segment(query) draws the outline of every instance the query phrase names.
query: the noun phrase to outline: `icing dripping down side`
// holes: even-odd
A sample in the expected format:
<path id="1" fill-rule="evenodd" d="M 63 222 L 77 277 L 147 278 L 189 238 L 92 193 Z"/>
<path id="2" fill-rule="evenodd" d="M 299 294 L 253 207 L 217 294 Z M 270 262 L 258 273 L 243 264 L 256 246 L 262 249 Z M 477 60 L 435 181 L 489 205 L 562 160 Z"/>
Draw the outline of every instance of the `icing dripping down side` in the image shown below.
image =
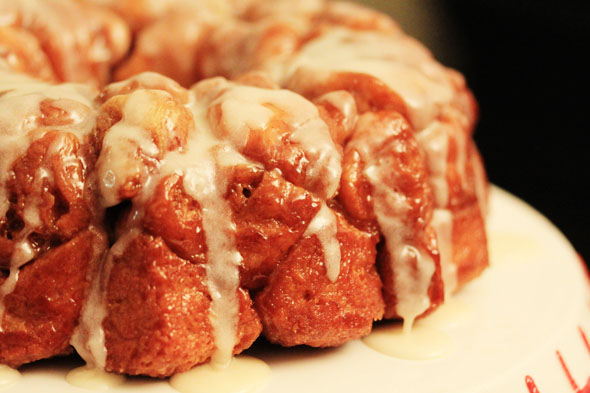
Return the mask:
<path id="1" fill-rule="evenodd" d="M 373 211 L 385 240 L 385 245 L 389 254 L 392 274 L 392 286 L 396 292 L 396 313 L 403 319 L 406 330 L 410 330 L 416 317 L 420 315 L 430 307 L 429 287 L 436 268 L 435 262 L 430 255 L 428 251 L 415 240 L 408 223 L 412 206 L 407 196 L 398 190 L 398 185 L 391 185 L 391 172 L 393 165 L 390 158 L 377 158 L 374 153 L 389 134 L 378 137 L 366 138 L 355 140 L 350 148 L 354 148 L 358 151 L 366 165 L 363 174 L 370 184 L 372 189 Z M 359 124 L 359 128 L 371 129 L 371 123 L 364 122 L 369 118 L 363 118 Z M 392 148 L 396 151 L 405 151 L 406 147 L 394 140 L 396 145 Z"/>
<path id="2" fill-rule="evenodd" d="M 77 353 L 86 361 L 89 368 L 105 369 L 107 358 L 107 352 L 103 322 L 107 315 L 107 303 L 106 298 L 108 286 L 108 282 L 113 264 L 113 259 L 122 255 L 130 241 L 137 235 L 138 229 L 132 229 L 123 236 L 112 246 L 104 260 L 92 267 L 89 271 L 89 279 L 92 284 L 85 304 L 82 309 L 78 326 L 75 329 L 71 339 L 70 344 L 75 348 Z"/>
<path id="3" fill-rule="evenodd" d="M 340 245 L 337 236 L 337 226 L 336 217 L 333 211 L 323 202 L 320 209 L 312 220 L 305 231 L 304 236 L 316 236 L 320 242 L 322 247 L 327 276 L 330 281 L 335 282 L 340 272 L 341 252 Z"/>
<path id="4" fill-rule="evenodd" d="M 211 108 L 220 107 L 219 125 L 213 129 L 217 137 L 224 138 L 239 152 L 248 155 L 247 148 L 251 132 L 263 130 L 267 133 L 277 132 L 272 128 L 281 128 L 280 133 L 290 132 L 282 143 L 298 145 L 306 156 L 305 180 L 302 186 L 324 199 L 333 197 L 337 190 L 342 170 L 342 156 L 332 139 L 328 127 L 320 117 L 316 106 L 302 97 L 288 90 L 276 90 L 239 85 L 229 82 L 225 82 L 216 88 L 222 91 L 211 104 Z M 209 118 L 211 123 L 217 123 L 216 119 L 210 114 Z"/>
<path id="5" fill-rule="evenodd" d="M 207 284 L 212 301 L 210 312 L 210 321 L 213 327 L 215 344 L 217 348 L 211 360 L 215 364 L 225 367 L 229 364 L 236 343 L 237 319 L 239 308 L 236 292 L 239 286 L 239 275 L 238 270 L 242 257 L 236 248 L 235 241 L 236 225 L 231 221 L 230 211 L 223 197 L 225 190 L 224 184 L 217 179 L 218 175 L 214 167 L 214 160 L 208 159 L 189 169 L 184 175 L 184 189 L 200 204 L 202 213 L 202 223 L 206 238 L 207 250 Z"/>
<path id="6" fill-rule="evenodd" d="M 223 167 L 247 163 L 245 159 L 213 134 L 212 127 L 207 118 L 208 97 L 201 97 L 197 86 L 193 92 L 193 101 L 188 105 L 195 119 L 196 131 L 189 138 L 185 151 L 181 153 L 172 153 L 163 166 L 163 172 L 181 169 L 184 176 L 183 184 L 186 192 L 199 203 L 202 213 L 202 223 L 205 234 L 207 247 L 207 285 L 212 299 L 209 317 L 212 326 L 216 349 L 211 359 L 211 363 L 219 367 L 227 367 L 230 363 L 237 340 L 239 305 L 237 294 L 239 287 L 239 267 L 243 259 L 236 247 L 235 233 L 236 227 L 231 216 L 231 209 L 224 197 L 228 186 L 228 180 Z"/>
<path id="7" fill-rule="evenodd" d="M 341 171 L 341 152 L 333 143 L 328 127 L 320 118 L 317 107 L 297 94 L 283 90 L 263 89 L 240 85 L 215 77 L 196 85 L 189 91 L 188 100 L 183 104 L 192 116 L 186 141 L 170 151 L 163 150 L 161 143 L 156 146 L 153 132 L 143 120 L 146 109 L 152 105 L 150 97 L 165 96 L 170 94 L 160 89 L 156 92 L 139 89 L 127 95 L 121 104 L 119 120 L 107 130 L 97 164 L 103 202 L 108 206 L 118 203 L 121 198 L 119 190 L 129 177 L 142 179 L 143 186 L 132 198 L 132 222 L 126 224 L 127 235 L 115 244 L 108 255 L 100 278 L 101 284 L 93 287 L 87 306 L 83 311 L 82 322 L 72 342 L 89 364 L 101 368 L 107 365 L 107 353 L 102 322 L 107 315 L 106 292 L 113 260 L 124 252 L 134 232 L 141 230 L 142 212 L 151 195 L 151 189 L 171 174 L 180 175 L 185 192 L 197 202 L 201 210 L 202 227 L 207 247 L 206 258 L 207 285 L 211 298 L 209 317 L 216 347 L 210 363 L 223 367 L 229 364 L 236 346 L 239 310 L 239 267 L 243 259 L 236 247 L 236 227 L 232 219 L 231 207 L 225 197 L 229 184 L 228 175 L 235 166 L 253 166 L 259 168 L 265 164 L 250 161 L 246 156 L 245 145 L 252 130 L 267 132 L 286 132 L 291 143 L 300 147 L 309 163 L 306 175 L 306 187 L 314 188 L 319 195 L 328 196 L 336 193 Z M 328 276 L 335 281 L 339 273 L 340 249 L 336 236 L 336 216 L 325 206 L 310 226 L 309 234 L 317 234 L 325 251 Z M 221 107 L 221 112 L 211 112 L 215 106 Z M 141 160 L 148 157 L 149 169 Z M 123 158 L 114 152 L 123 149 Z M 168 127 L 166 131 L 172 133 L 172 128 Z"/>
<path id="8" fill-rule="evenodd" d="M 426 128 L 420 132 L 416 133 L 416 140 L 425 153 L 426 162 L 429 172 L 429 181 L 434 193 L 436 206 L 442 208 L 447 207 L 449 199 L 448 183 L 446 178 L 447 170 L 447 158 L 449 139 L 449 128 L 436 120 Z"/>
<path id="9" fill-rule="evenodd" d="M 13 292 L 17 284 L 20 270 L 12 266 L 9 271 L 9 275 L 7 279 L 0 286 L 0 333 L 5 332 L 2 326 L 2 322 L 4 315 L 5 311 L 5 307 L 4 300 L 6 296 Z"/>
<path id="10" fill-rule="evenodd" d="M 446 209 L 436 208 L 435 207 L 431 221 L 431 226 L 436 232 L 440 257 L 440 261 L 445 292 L 445 297 L 453 293 L 457 287 L 458 280 L 457 271 L 458 271 L 457 266 L 453 261 L 453 244 L 452 240 L 453 222 L 452 212 Z"/>
<path id="11" fill-rule="evenodd" d="M 44 136 L 47 131 L 56 131 L 60 133 L 51 144 L 41 165 L 30 180 L 33 192 L 25 197 L 25 207 L 21 217 L 23 226 L 18 232 L 12 233 L 14 246 L 9 263 L 9 276 L 0 287 L 0 331 L 5 310 L 4 301 L 6 296 L 13 292 L 17 286 L 20 267 L 34 259 L 38 252 L 29 240 L 29 236 L 42 224 L 38 207 L 45 202 L 40 197 L 45 191 L 47 186 L 55 183 L 51 168 L 51 156 L 63 154 L 64 134 L 68 134 L 77 138 L 79 142 L 84 142 L 94 126 L 95 117 L 91 110 L 94 106 L 93 99 L 96 93 L 92 88 L 75 84 L 51 85 L 20 74 L 0 69 L 0 135 L 2 142 L 0 149 L 0 217 L 5 217 L 10 208 L 7 188 L 10 177 L 14 175 L 13 166 L 18 158 L 23 156 L 31 144 Z M 56 124 L 45 124 L 46 116 L 42 108 L 44 104 L 61 112 L 60 122 Z"/>
<path id="12" fill-rule="evenodd" d="M 153 99 L 154 94 L 167 95 L 163 93 L 140 89 L 129 95 L 121 110 L 122 118 L 108 130 L 103 140 L 103 147 L 97 164 L 100 192 L 105 207 L 114 206 L 121 201 L 118 192 L 128 179 L 137 178 L 146 179 L 148 175 L 146 166 L 140 158 L 141 156 L 150 157 L 157 157 L 160 151 L 152 139 L 149 130 L 145 128 L 146 119 L 150 119 L 150 111 L 157 111 L 157 103 Z"/>
<path id="13" fill-rule="evenodd" d="M 409 110 L 410 119 L 416 130 L 421 130 L 439 115 L 441 106 L 450 102 L 453 96 L 453 90 L 444 68 L 434 61 L 431 54 L 422 46 L 400 34 L 386 34 L 375 32 L 364 32 L 339 28 L 333 29 L 306 43 L 297 54 L 288 62 L 285 80 L 299 69 L 306 68 L 314 74 L 325 72 L 351 72 L 367 74 L 378 78 L 402 97 Z"/>

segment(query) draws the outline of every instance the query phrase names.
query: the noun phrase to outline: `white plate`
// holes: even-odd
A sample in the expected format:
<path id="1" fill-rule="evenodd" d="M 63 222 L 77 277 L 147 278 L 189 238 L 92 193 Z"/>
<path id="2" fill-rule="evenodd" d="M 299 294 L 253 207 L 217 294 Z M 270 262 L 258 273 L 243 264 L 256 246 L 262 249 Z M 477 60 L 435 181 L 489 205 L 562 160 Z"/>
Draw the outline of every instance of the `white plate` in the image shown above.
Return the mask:
<path id="1" fill-rule="evenodd" d="M 526 204 L 498 188 L 493 188 L 490 201 L 489 236 L 491 267 L 479 278 L 463 289 L 455 298 L 467 310 L 454 326 L 441 327 L 452 339 L 454 350 L 444 358 L 427 361 L 414 361 L 392 358 L 374 351 L 360 341 L 354 341 L 335 349 L 286 348 L 258 345 L 246 352 L 266 361 L 271 367 L 271 377 L 263 392 L 299 393 L 304 392 L 373 393 L 382 392 L 417 393 L 450 392 L 454 393 L 481 392 L 526 393 L 533 390 L 530 380 L 534 381 L 540 393 L 575 392 L 574 382 L 581 390 L 590 380 L 590 346 L 583 340 L 590 337 L 590 291 L 583 264 L 569 243 L 552 224 Z M 22 368 L 23 377 L 15 384 L 2 390 L 2 393 L 44 392 L 69 393 L 89 391 L 67 384 L 65 374 L 81 363 L 72 358 L 39 362 Z M 145 378 L 130 378 L 121 386 L 110 390 L 114 392 L 171 393 L 175 392 L 166 381 L 156 381 Z M 568 378 L 557 351 L 570 372 L 573 383 Z M 525 379 L 530 377 L 528 389 Z"/>

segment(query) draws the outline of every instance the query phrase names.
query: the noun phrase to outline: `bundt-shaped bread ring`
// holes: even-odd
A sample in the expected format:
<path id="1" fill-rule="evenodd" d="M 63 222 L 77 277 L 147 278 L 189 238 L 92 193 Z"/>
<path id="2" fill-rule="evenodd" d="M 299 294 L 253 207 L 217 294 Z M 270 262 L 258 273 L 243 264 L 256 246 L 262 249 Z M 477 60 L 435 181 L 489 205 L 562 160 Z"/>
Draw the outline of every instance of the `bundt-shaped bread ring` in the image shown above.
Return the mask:
<path id="1" fill-rule="evenodd" d="M 260 334 L 281 345 L 335 346 L 370 333 L 374 320 L 401 317 L 409 328 L 414 320 L 430 312 L 488 265 L 484 220 L 487 182 L 481 160 L 471 137 L 477 115 L 477 106 L 461 75 L 438 64 L 424 47 L 404 34 L 390 18 L 357 5 L 320 0 L 224 3 L 150 2 L 86 2 L 70 0 L 29 0 L 15 3 L 1 2 L 0 50 L 0 270 L 0 362 L 14 366 L 67 352 L 70 343 L 89 364 L 119 373 L 165 377 L 207 361 L 223 363 L 252 344 Z M 40 82 L 22 74 L 49 81 L 75 81 L 102 87 L 101 92 L 83 85 Z M 62 22 L 66 11 L 81 16 L 74 24 Z M 129 47 L 129 31 L 134 33 L 134 48 Z M 125 62 L 115 65 L 128 52 Z"/>

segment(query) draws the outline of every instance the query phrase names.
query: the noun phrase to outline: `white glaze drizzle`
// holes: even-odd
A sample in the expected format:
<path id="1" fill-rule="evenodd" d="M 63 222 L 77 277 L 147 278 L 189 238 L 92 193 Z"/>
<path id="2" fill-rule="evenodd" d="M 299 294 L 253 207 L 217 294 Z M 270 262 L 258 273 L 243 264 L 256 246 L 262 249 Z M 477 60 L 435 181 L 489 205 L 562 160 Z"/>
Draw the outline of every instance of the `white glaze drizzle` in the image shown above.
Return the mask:
<path id="1" fill-rule="evenodd" d="M 191 92 L 192 102 L 188 105 L 194 116 L 197 131 L 189 140 L 184 154 L 174 153 L 165 165 L 171 165 L 169 170 L 183 170 L 184 178 L 183 182 L 186 192 L 198 202 L 201 207 L 203 228 L 205 233 L 207 248 L 207 284 L 211 298 L 209 319 L 212 326 L 216 349 L 211 359 L 212 364 L 226 368 L 230 363 L 237 340 L 237 332 L 239 312 L 238 290 L 239 286 L 239 266 L 243 259 L 236 247 L 235 235 L 236 227 L 232 220 L 231 209 L 224 197 L 228 186 L 227 179 L 224 174 L 223 166 L 228 166 L 247 163 L 246 159 L 236 152 L 225 142 L 215 137 L 212 131 L 213 124 L 207 119 L 207 109 L 210 104 L 210 97 L 201 95 L 199 89 L 204 86 L 196 85 Z M 217 157 L 224 157 L 219 161 Z"/>
<path id="2" fill-rule="evenodd" d="M 435 203 L 437 207 L 446 208 L 449 200 L 448 182 L 446 177 L 447 171 L 447 159 L 450 127 L 442 123 L 435 121 L 423 130 L 415 134 L 418 143 L 425 154 L 426 162 L 429 174 L 429 181 L 435 197 Z"/>
<path id="3" fill-rule="evenodd" d="M 128 95 L 122 110 L 122 118 L 108 130 L 103 140 L 103 147 L 97 163 L 97 169 L 99 181 L 100 193 L 103 202 L 106 207 L 115 205 L 121 201 L 118 191 L 127 180 L 136 177 L 146 179 L 149 174 L 145 164 L 138 158 L 143 155 L 153 158 L 157 157 L 160 152 L 152 139 L 150 131 L 146 127 L 145 120 L 150 119 L 150 111 L 157 110 L 158 103 L 154 100 L 154 96 L 167 95 L 167 93 L 155 90 L 149 90 L 139 89 Z"/>
<path id="4" fill-rule="evenodd" d="M 314 181 L 322 175 L 329 174 L 325 193 L 331 195 L 335 193 L 341 171 L 341 154 L 333 143 L 326 125 L 321 121 L 316 107 L 296 94 L 279 90 L 266 90 L 237 85 L 218 78 L 196 85 L 191 92 L 191 100 L 187 106 L 193 114 L 194 127 L 183 149 L 167 153 L 160 159 L 156 169 L 147 174 L 149 184 L 155 185 L 164 177 L 173 173 L 182 176 L 184 189 L 201 207 L 203 229 L 206 235 L 207 251 L 207 284 L 211 297 L 210 319 L 217 348 L 211 363 L 223 366 L 228 364 L 235 346 L 239 309 L 237 294 L 239 286 L 239 268 L 242 258 L 235 245 L 235 225 L 232 220 L 230 207 L 224 197 L 228 186 L 224 168 L 242 164 L 255 166 L 237 150 L 243 147 L 249 130 L 253 128 L 264 129 L 275 114 L 267 105 L 276 107 L 292 129 L 291 140 L 301 145 L 314 163 L 308 175 Z M 104 158 L 113 143 L 123 141 L 133 144 L 134 150 L 147 144 L 149 155 L 157 153 L 145 135 L 144 126 L 128 119 L 142 119 L 141 111 L 148 107 L 145 99 L 126 99 L 122 119 L 107 132 L 99 161 L 100 173 L 110 173 L 123 180 L 128 174 L 123 161 Z M 103 310 L 83 319 L 89 333 L 74 340 L 76 347 L 82 346 L 89 363 L 104 368 L 106 357 L 102 322 L 106 314 L 105 298 L 96 294 L 90 297 L 88 310 Z M 326 244 L 327 265 L 331 276 L 336 277 L 339 267 L 339 243 L 336 252 L 327 234 L 322 236 L 322 245 Z M 144 187 L 132 203 L 140 209 L 151 193 L 150 187 Z M 224 116 L 220 119 L 210 116 L 209 108 L 219 103 L 224 111 L 231 111 L 231 117 Z M 328 214 L 322 213 L 311 227 L 324 226 L 335 229 L 329 222 Z M 106 269 L 116 249 L 125 247 L 117 243 L 107 258 Z M 245 111 L 238 103 L 247 99 L 252 103 Z M 108 134 L 114 129 L 118 135 L 109 139 Z M 104 273 L 103 282 L 108 283 L 108 272 Z M 313 137 L 321 143 L 311 146 Z M 113 186 L 107 192 L 116 192 L 117 186 Z M 138 90 L 130 95 L 143 94 Z M 224 134 L 223 129 L 229 129 L 230 133 Z"/>
<path id="5" fill-rule="evenodd" d="M 187 151 L 187 155 L 200 154 L 200 159 L 184 172 L 183 184 L 187 193 L 201 205 L 202 223 L 206 238 L 207 250 L 207 286 L 212 300 L 209 317 L 213 330 L 216 350 L 211 360 L 213 364 L 225 367 L 229 364 L 237 339 L 237 331 L 239 308 L 237 293 L 239 286 L 239 267 L 243 258 L 236 248 L 235 237 L 236 226 L 231 217 L 231 209 L 224 197 L 227 187 L 227 181 L 223 176 L 223 172 L 217 170 L 214 156 L 215 152 L 203 150 L 200 142 L 197 137 L 193 149 L 190 142 Z"/>
<path id="6" fill-rule="evenodd" d="M 458 281 L 457 273 L 458 269 L 453 260 L 453 242 L 452 238 L 453 224 L 453 213 L 447 209 L 449 202 L 449 195 L 447 175 L 447 159 L 449 139 L 449 135 L 453 132 L 452 127 L 447 124 L 434 120 L 428 127 L 416 134 L 416 139 L 421 148 L 425 153 L 426 163 L 429 174 L 429 180 L 435 199 L 435 207 L 430 225 L 436 231 L 443 280 L 445 291 L 445 295 L 449 295 L 455 291 Z"/>
<path id="7" fill-rule="evenodd" d="M 339 184 L 342 170 L 342 156 L 333 141 L 327 126 L 320 118 L 317 107 L 298 95 L 286 90 L 270 90 L 227 83 L 225 91 L 212 102 L 211 108 L 218 104 L 221 108 L 220 126 L 214 128 L 219 137 L 228 139 L 236 149 L 243 150 L 247 143 L 250 131 L 268 128 L 270 123 L 276 116 L 280 116 L 281 121 L 286 121 L 293 131 L 288 139 L 302 147 L 310 163 L 306 173 L 308 187 L 325 199 L 334 195 Z M 324 202 L 322 207 L 307 229 L 309 235 L 315 234 L 321 243 L 325 259 L 328 278 L 333 282 L 337 279 L 340 268 L 340 246 L 336 237 L 337 231 L 336 218 Z M 356 114 L 354 100 L 351 104 L 346 102 L 340 106 L 345 115 Z M 209 122 L 213 123 L 217 120 L 210 115 Z M 322 182 L 318 187 L 318 179 Z"/>
<path id="8" fill-rule="evenodd" d="M 406 196 L 390 185 L 391 157 L 375 158 L 372 153 L 385 142 L 385 136 L 352 140 L 347 148 L 352 148 L 358 151 L 365 164 L 364 175 L 372 187 L 373 211 L 385 240 L 385 244 L 388 251 L 392 273 L 392 285 L 396 292 L 396 312 L 404 321 L 405 329 L 410 330 L 416 317 L 426 311 L 430 305 L 430 299 L 428 291 L 436 266 L 429 253 L 414 241 L 407 227 L 408 216 L 411 206 Z M 365 116 L 361 116 L 356 129 L 371 127 L 370 120 Z M 401 152 L 406 148 L 400 145 L 392 148 Z"/>
<path id="9" fill-rule="evenodd" d="M 339 184 L 342 168 L 342 156 L 331 137 L 328 127 L 320 118 L 317 107 L 299 95 L 287 90 L 275 90 L 244 86 L 228 83 L 223 92 L 211 105 L 221 104 L 221 126 L 215 129 L 218 137 L 227 138 L 238 151 L 242 151 L 246 145 L 250 130 L 259 130 L 267 128 L 268 124 L 277 116 L 291 128 L 292 132 L 288 138 L 289 142 L 299 145 L 305 153 L 309 163 L 306 172 L 307 183 L 306 188 L 313 191 L 323 198 L 331 198 L 336 192 Z"/>
<path id="10" fill-rule="evenodd" d="M 109 279 L 111 270 L 114 262 L 113 259 L 122 255 L 130 242 L 136 237 L 140 231 L 135 227 L 124 233 L 110 249 L 104 261 L 99 258 L 92 258 L 98 262 L 89 269 L 88 275 L 91 286 L 84 305 L 81 311 L 79 322 L 73 333 L 70 343 L 76 350 L 77 353 L 86 361 L 89 368 L 95 368 L 104 369 L 106 365 L 107 355 L 107 351 L 103 326 L 103 322 L 107 315 L 106 299 Z M 137 217 L 132 212 L 132 217 Z"/>
<path id="11" fill-rule="evenodd" d="M 329 77 L 332 72 L 342 71 L 359 72 L 371 75 L 379 79 L 392 88 L 404 100 L 409 111 L 409 117 L 417 131 L 416 138 L 425 155 L 429 174 L 429 181 L 434 193 L 436 207 L 447 208 L 449 201 L 447 173 L 447 156 L 450 136 L 457 145 L 457 166 L 462 184 L 465 185 L 466 145 L 466 137 L 463 128 L 436 120 L 441 114 L 441 107 L 450 104 L 454 96 L 454 92 L 448 72 L 435 61 L 427 50 L 410 38 L 402 34 L 388 33 L 364 32 L 335 28 L 308 42 L 288 65 L 282 83 L 294 88 L 305 90 L 305 86 L 311 86 Z M 452 232 L 452 219 L 437 223 L 439 243 L 446 268 L 446 288 L 450 291 L 456 287 L 456 268 L 452 261 L 452 237 L 447 233 Z"/>
<path id="12" fill-rule="evenodd" d="M 457 274 L 458 270 L 456 265 L 453 260 L 453 243 L 452 239 L 453 225 L 453 215 L 449 209 L 435 208 L 433 214 L 430 225 L 435 231 L 437 236 L 438 248 L 440 256 L 440 261 L 445 293 L 445 298 L 453 293 L 457 287 L 458 282 L 458 278 Z"/>
<path id="13" fill-rule="evenodd" d="M 95 91 L 82 85 L 71 84 L 53 85 L 36 80 L 20 74 L 0 69 L 0 133 L 2 143 L 0 151 L 0 217 L 4 217 L 10 208 L 7 190 L 7 184 L 14 162 L 25 153 L 31 143 L 43 136 L 46 130 L 56 130 L 66 132 L 77 137 L 80 142 L 84 141 L 94 124 L 95 118 L 91 113 Z M 15 242 L 10 262 L 9 277 L 0 287 L 0 332 L 5 309 L 4 298 L 15 290 L 18 280 L 19 268 L 36 257 L 37 252 L 27 239 L 41 224 L 39 213 L 39 205 L 43 202 L 36 196 L 41 195 L 46 183 L 51 184 L 54 180 L 47 158 L 33 176 L 32 183 L 35 192 L 27 198 L 22 218 L 24 226 L 18 233 L 12 234 Z M 65 118 L 69 120 L 70 124 L 44 126 L 38 122 L 44 117 L 40 107 L 43 100 L 51 100 L 51 105 L 62 110 Z M 48 155 L 60 154 L 60 149 L 63 145 L 63 133 L 49 146 Z"/>
<path id="14" fill-rule="evenodd" d="M 351 135 L 358 120 L 358 113 L 356 103 L 353 96 L 349 92 L 342 90 L 337 90 L 325 94 L 314 100 L 318 104 L 328 105 L 339 111 L 342 116 L 342 124 L 345 134 L 340 136 L 342 140 L 346 140 Z"/>
<path id="15" fill-rule="evenodd" d="M 358 72 L 371 75 L 379 79 L 392 88 L 404 100 L 409 111 L 410 120 L 417 130 L 421 130 L 440 114 L 441 106 L 450 102 L 455 94 L 443 67 L 436 63 L 429 52 L 417 42 L 402 34 L 358 31 L 341 28 L 333 28 L 304 45 L 296 55 L 289 61 L 281 83 L 283 86 L 298 69 L 306 69 L 305 74 L 317 79 L 317 74 L 327 74 L 336 71 Z"/>
<path id="16" fill-rule="evenodd" d="M 324 257 L 324 261 L 326 269 L 326 275 L 331 282 L 335 282 L 340 274 L 341 251 L 340 244 L 337 238 L 337 223 L 335 213 L 327 206 L 325 202 L 322 202 L 320 209 L 309 224 L 303 236 L 316 236 L 321 244 Z"/>

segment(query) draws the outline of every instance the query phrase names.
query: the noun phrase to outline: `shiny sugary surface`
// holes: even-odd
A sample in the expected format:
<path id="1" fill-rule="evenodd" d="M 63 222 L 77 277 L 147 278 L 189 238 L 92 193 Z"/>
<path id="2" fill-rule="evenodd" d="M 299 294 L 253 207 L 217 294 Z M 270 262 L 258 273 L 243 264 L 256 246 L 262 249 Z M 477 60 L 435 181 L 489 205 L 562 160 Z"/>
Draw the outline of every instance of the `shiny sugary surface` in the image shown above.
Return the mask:
<path id="1" fill-rule="evenodd" d="M 88 364 L 120 373 L 164 377 L 209 360 L 221 365 L 246 348 L 260 335 L 283 345 L 335 346 L 370 333 L 373 320 L 402 317 L 407 325 L 436 308 L 452 292 L 479 274 L 488 263 L 485 232 L 486 178 L 471 136 L 476 116 L 476 105 L 461 75 L 438 64 L 424 47 L 402 33 L 390 18 L 353 4 L 321 1 L 213 3 L 106 1 L 98 5 L 70 0 L 29 0 L 16 3 L 0 1 L 0 92 L 1 175 L 0 180 L 0 292 L 1 296 L 0 361 L 13 366 L 69 351 L 71 343 Z M 100 91 L 80 85 L 42 83 L 19 74 L 24 72 L 47 81 L 75 81 L 102 87 Z M 74 22 L 63 23 L 65 12 L 81 16 Z"/>

